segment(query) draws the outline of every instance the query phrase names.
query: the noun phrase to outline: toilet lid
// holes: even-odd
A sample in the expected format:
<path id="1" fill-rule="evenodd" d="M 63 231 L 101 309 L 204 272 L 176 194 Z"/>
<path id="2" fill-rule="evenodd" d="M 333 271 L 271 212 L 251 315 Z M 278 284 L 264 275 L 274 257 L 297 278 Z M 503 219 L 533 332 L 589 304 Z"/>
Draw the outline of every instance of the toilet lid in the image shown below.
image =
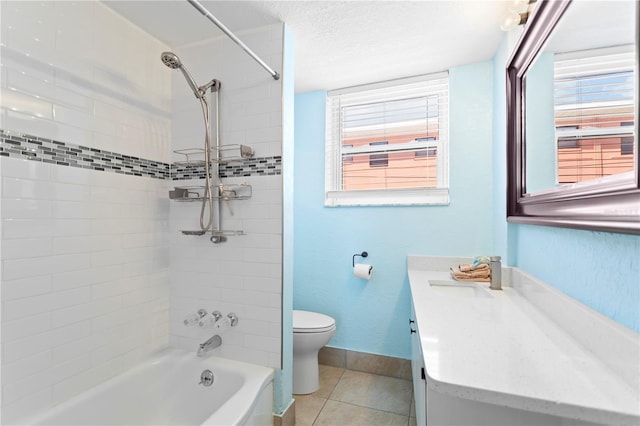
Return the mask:
<path id="1" fill-rule="evenodd" d="M 335 328 L 335 320 L 329 316 L 314 312 L 295 310 L 293 312 L 293 331 L 300 333 L 312 333 L 329 331 Z"/>

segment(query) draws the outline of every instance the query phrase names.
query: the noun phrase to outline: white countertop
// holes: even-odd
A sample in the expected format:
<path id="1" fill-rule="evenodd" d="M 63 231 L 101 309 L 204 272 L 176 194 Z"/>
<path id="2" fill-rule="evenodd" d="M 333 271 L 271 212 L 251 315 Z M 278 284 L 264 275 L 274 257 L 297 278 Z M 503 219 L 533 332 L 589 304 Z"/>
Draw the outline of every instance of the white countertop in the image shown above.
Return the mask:
<path id="1" fill-rule="evenodd" d="M 469 260 L 462 258 L 429 258 L 411 255 L 408 260 L 410 285 L 423 354 L 428 385 L 434 390 L 450 395 L 478 401 L 597 423 L 621 425 L 640 425 L 638 334 L 616 323 L 518 270 L 509 268 L 503 269 L 503 291 L 490 291 L 487 283 L 472 283 L 478 286 L 465 296 L 444 288 L 429 286 L 429 280 L 452 281 L 447 268 Z"/>

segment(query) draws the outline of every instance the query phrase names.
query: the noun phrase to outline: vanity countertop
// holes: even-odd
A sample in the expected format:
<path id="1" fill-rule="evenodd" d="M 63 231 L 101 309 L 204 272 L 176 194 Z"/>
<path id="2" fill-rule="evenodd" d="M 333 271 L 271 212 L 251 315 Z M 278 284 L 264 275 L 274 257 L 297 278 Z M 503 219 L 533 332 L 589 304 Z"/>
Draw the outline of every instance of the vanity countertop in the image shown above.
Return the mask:
<path id="1" fill-rule="evenodd" d="M 428 281 L 452 281 L 447 267 L 470 261 L 463 258 L 440 258 L 408 256 L 409 280 L 429 387 L 439 392 L 462 398 L 591 422 L 620 425 L 640 425 L 640 410 L 639 335 L 596 312 L 521 271 L 514 268 L 503 268 L 503 291 L 490 290 L 487 283 L 462 283 L 475 288 L 461 292 L 441 286 L 431 286 Z"/>

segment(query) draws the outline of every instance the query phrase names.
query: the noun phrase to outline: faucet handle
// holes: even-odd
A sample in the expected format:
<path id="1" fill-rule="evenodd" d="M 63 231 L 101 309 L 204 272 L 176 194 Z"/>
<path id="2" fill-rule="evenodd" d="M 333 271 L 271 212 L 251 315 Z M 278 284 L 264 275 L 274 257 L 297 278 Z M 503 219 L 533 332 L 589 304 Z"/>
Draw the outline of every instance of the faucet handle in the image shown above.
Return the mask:
<path id="1" fill-rule="evenodd" d="M 215 322 L 216 322 L 221 319 L 223 315 L 221 311 L 217 310 L 215 310 L 211 312 L 211 314 L 214 318 Z"/>
<path id="2" fill-rule="evenodd" d="M 196 313 L 192 313 L 188 315 L 184 318 L 183 322 L 185 326 L 191 326 L 196 324 L 197 323 L 207 315 L 207 311 L 203 309 L 199 309 Z"/>
<path id="3" fill-rule="evenodd" d="M 238 323 L 238 318 L 236 314 L 234 313 L 230 313 L 226 316 L 229 318 L 231 327 L 235 327 Z"/>

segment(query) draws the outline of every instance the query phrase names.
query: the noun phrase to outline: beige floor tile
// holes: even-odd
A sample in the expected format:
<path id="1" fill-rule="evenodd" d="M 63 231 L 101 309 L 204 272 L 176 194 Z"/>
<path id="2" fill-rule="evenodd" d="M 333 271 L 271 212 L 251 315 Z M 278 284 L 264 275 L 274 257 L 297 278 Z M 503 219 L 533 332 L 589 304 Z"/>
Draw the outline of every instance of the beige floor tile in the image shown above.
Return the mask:
<path id="1" fill-rule="evenodd" d="M 375 426 L 390 425 L 397 426 L 407 426 L 408 422 L 408 417 L 386 412 L 344 403 L 336 401 L 328 400 L 313 426 Z"/>
<path id="2" fill-rule="evenodd" d="M 374 409 L 393 413 L 408 417 L 410 413 L 410 407 L 412 395 L 412 385 L 410 381 L 406 380 L 346 370 L 330 396 L 329 399 Z"/>
<path id="3" fill-rule="evenodd" d="M 318 416 L 327 400 L 323 398 L 318 398 L 310 395 L 299 396 L 295 396 L 296 403 L 295 407 L 295 418 L 297 426 L 311 426 Z"/>
<path id="4" fill-rule="evenodd" d="M 333 367 L 325 365 L 319 365 L 319 376 L 320 386 L 319 390 L 310 395 L 320 398 L 328 398 L 331 393 L 334 389 L 346 370 L 342 368 Z"/>

